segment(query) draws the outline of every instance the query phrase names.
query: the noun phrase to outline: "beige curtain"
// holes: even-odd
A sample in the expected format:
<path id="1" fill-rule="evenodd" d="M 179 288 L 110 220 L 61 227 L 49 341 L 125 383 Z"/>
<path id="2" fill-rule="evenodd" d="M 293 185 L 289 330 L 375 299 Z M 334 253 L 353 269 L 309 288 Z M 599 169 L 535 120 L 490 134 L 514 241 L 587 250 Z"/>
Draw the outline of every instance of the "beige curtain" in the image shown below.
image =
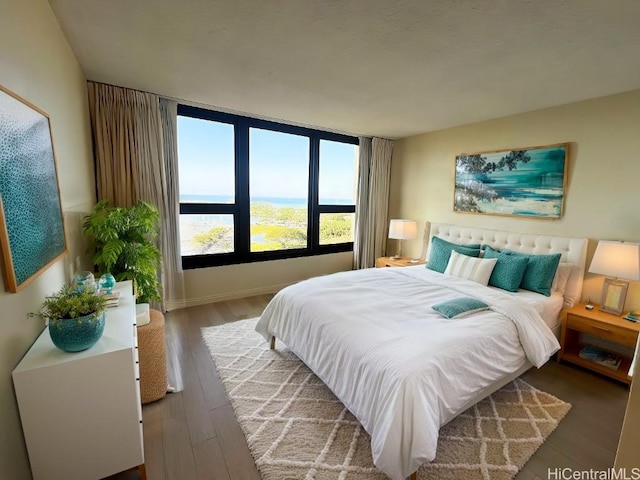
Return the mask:
<path id="1" fill-rule="evenodd" d="M 135 138 L 137 105 L 143 105 L 149 101 L 145 93 L 92 82 L 88 82 L 88 92 L 91 122 L 93 133 L 97 191 L 98 200 L 108 199 L 113 206 L 130 206 L 137 202 L 139 188 L 137 175 L 131 174 L 138 171 L 138 155 Z"/>
<path id="2" fill-rule="evenodd" d="M 173 285 L 167 278 L 173 275 L 176 254 L 174 237 L 177 231 L 168 220 L 172 208 L 169 204 L 165 166 L 165 142 L 160 102 L 158 97 L 152 94 L 88 81 L 90 114 L 94 138 L 94 149 L 96 165 L 96 179 L 98 200 L 108 199 L 113 206 L 129 206 L 141 199 L 154 205 L 158 208 L 160 219 L 160 232 L 158 246 L 162 254 L 163 262 L 160 277 L 164 298 L 167 294 L 167 285 Z M 160 306 L 163 311 L 166 297 Z M 176 142 L 174 132 L 172 141 Z"/>
<path id="3" fill-rule="evenodd" d="M 354 245 L 354 268 L 358 269 L 374 267 L 376 257 L 383 256 L 386 248 L 390 177 L 393 142 L 386 139 L 361 137 L 359 143 L 358 198 L 356 209 L 356 231 Z"/>
<path id="4" fill-rule="evenodd" d="M 165 308 L 169 310 L 180 307 L 184 299 L 184 282 L 180 252 L 179 210 L 178 154 L 177 149 L 177 102 L 165 99 L 160 99 L 160 104 L 162 127 L 163 132 L 164 174 L 166 189 L 166 208 L 164 244 L 166 248 L 163 252 L 164 258 L 165 281 L 164 292 Z"/>

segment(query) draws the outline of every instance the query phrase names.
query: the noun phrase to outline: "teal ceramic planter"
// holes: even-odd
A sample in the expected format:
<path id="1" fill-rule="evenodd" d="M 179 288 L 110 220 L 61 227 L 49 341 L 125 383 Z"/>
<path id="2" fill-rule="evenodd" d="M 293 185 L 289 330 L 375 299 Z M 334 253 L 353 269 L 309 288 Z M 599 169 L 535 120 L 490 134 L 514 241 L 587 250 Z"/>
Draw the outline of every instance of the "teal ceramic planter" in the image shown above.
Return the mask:
<path id="1" fill-rule="evenodd" d="M 85 350 L 91 347 L 99 340 L 103 333 L 105 324 L 105 313 L 103 312 L 96 317 L 92 314 L 74 319 L 63 319 L 49 320 L 49 332 L 54 345 L 64 351 L 69 352 L 77 352 Z"/>

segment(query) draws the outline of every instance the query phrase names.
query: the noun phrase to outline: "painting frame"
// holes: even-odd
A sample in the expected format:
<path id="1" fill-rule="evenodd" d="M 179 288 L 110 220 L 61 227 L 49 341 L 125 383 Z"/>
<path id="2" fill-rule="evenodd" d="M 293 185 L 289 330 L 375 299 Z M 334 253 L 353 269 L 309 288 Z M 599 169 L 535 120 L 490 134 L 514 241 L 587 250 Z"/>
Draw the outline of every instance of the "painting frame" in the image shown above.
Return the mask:
<path id="1" fill-rule="evenodd" d="M 455 156 L 454 171 L 454 187 L 453 210 L 457 213 L 468 213 L 548 219 L 560 219 L 564 212 L 569 161 L 569 142 L 562 143 L 460 154 Z"/>
<path id="2" fill-rule="evenodd" d="M 617 315 L 621 315 L 623 311 L 626 299 L 627 292 L 629 284 L 628 282 L 610 278 L 605 278 L 603 285 L 600 309 L 601 311 Z"/>
<path id="3" fill-rule="evenodd" d="M 0 252 L 5 290 L 16 294 L 67 253 L 68 249 L 60 195 L 60 190 L 51 124 L 48 114 L 20 96 L 0 85 Z"/>

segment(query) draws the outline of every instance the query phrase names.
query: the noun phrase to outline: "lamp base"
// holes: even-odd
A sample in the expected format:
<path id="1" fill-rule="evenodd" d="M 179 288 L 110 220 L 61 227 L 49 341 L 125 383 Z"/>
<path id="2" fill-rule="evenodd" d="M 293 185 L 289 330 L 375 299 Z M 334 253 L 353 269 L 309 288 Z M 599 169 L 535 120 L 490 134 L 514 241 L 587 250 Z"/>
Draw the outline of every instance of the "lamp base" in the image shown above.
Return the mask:
<path id="1" fill-rule="evenodd" d="M 397 242 L 397 250 L 395 255 L 391 257 L 391 259 L 396 260 L 401 259 L 402 257 L 402 239 L 398 239 Z"/>

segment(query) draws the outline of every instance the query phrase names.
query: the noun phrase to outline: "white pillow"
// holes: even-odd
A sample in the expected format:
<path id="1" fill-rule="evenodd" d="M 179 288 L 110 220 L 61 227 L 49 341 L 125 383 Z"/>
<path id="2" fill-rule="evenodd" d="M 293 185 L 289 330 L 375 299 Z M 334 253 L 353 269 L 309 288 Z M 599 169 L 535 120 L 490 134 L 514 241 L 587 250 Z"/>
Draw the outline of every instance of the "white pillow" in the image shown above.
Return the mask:
<path id="1" fill-rule="evenodd" d="M 575 267 L 575 265 L 571 263 L 565 263 L 563 262 L 559 264 L 555 274 L 551 288 L 551 291 L 557 291 L 564 295 L 567 283 L 570 276 L 572 272 Z"/>
<path id="2" fill-rule="evenodd" d="M 466 279 L 479 283 L 483 285 L 488 285 L 489 279 L 498 259 L 496 258 L 488 259 L 472 257 L 453 251 L 452 251 L 446 268 L 444 274 Z"/>

